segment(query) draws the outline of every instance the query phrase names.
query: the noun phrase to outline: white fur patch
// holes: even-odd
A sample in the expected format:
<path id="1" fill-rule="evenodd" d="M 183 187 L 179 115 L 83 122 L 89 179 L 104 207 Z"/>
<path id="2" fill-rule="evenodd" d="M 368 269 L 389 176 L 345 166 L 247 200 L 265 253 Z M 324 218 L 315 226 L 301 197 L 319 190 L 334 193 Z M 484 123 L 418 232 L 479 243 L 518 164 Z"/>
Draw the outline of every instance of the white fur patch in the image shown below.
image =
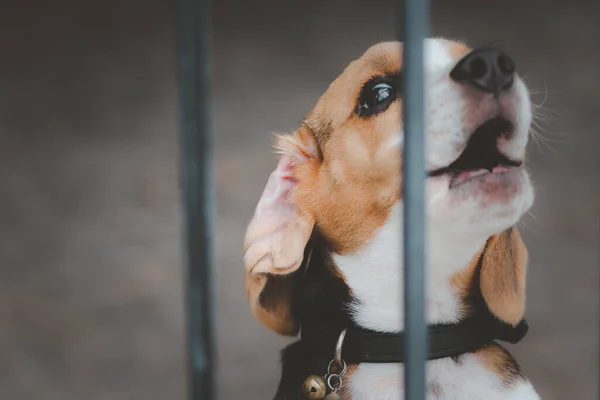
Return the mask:
<path id="1" fill-rule="evenodd" d="M 445 69 L 454 63 L 447 43 L 434 38 L 427 38 L 424 46 L 425 58 L 425 68 L 428 70 L 438 70 Z"/>
<path id="2" fill-rule="evenodd" d="M 376 233 L 374 238 L 369 245 L 352 255 L 333 255 L 333 260 L 344 276 L 356 299 L 356 303 L 350 305 L 355 320 L 360 326 L 385 332 L 400 332 L 404 326 L 402 279 L 401 269 L 403 253 L 402 244 L 402 203 L 396 203 L 386 223 Z M 464 267 L 485 242 L 485 237 L 480 241 L 461 240 L 448 240 L 442 228 L 438 228 L 430 223 L 428 228 L 427 295 L 427 319 L 429 323 L 444 322 L 456 322 L 459 318 L 459 298 L 450 284 L 449 278 Z"/>
<path id="3" fill-rule="evenodd" d="M 452 359 L 441 359 L 428 362 L 426 371 L 428 385 L 435 385 L 438 389 L 437 393 L 427 392 L 426 400 L 539 400 L 540 398 L 529 381 L 520 381 L 509 387 L 504 386 L 497 376 L 483 367 L 477 357 L 473 355 L 466 355 L 461 358 L 461 364 L 457 365 Z M 402 365 L 370 364 L 362 363 L 351 375 L 346 389 L 352 400 L 404 400 L 404 370 Z"/>

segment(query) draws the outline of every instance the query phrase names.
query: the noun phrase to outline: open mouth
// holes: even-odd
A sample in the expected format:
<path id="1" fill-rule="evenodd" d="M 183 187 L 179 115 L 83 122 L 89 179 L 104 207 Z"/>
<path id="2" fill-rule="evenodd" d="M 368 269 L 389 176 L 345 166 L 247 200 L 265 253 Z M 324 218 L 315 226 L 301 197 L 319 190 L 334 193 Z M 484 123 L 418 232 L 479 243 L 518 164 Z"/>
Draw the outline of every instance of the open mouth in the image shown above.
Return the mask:
<path id="1" fill-rule="evenodd" d="M 513 126 L 511 122 L 501 117 L 497 117 L 487 121 L 476 129 L 471 136 L 465 148 L 459 157 L 448 166 L 429 172 L 427 176 L 432 177 L 447 174 L 451 176 L 451 187 L 465 182 L 479 176 L 491 173 L 502 173 L 507 171 L 511 167 L 519 167 L 523 162 L 511 160 L 504 155 L 500 153 L 497 146 L 498 138 L 503 135 L 508 135 L 513 131 Z"/>

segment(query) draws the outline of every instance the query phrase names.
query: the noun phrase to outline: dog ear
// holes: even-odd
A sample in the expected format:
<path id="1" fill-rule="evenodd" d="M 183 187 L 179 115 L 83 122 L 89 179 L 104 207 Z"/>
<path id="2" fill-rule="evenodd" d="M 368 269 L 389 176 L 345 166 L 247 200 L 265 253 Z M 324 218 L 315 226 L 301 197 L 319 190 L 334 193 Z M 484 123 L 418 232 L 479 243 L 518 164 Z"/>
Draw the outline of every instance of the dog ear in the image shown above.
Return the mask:
<path id="1" fill-rule="evenodd" d="M 305 248 L 311 235 L 315 222 L 314 215 L 296 204 L 294 195 L 300 182 L 311 185 L 310 175 L 315 175 L 320 161 L 318 148 L 313 135 L 307 128 L 302 127 L 292 135 L 277 135 L 276 147 L 280 155 L 279 163 L 270 176 L 256 207 L 254 215 L 246 231 L 244 246 L 245 286 L 251 309 L 257 320 L 275 332 L 286 335 L 295 335 L 298 331 L 298 325 L 291 315 L 291 298 L 293 282 L 293 274 L 302 264 Z"/>
<path id="2" fill-rule="evenodd" d="M 526 298 L 525 294 L 526 276 L 526 271 L 528 259 L 528 253 L 517 229 L 513 227 L 508 230 L 491 237 L 483 253 L 480 277 L 480 286 L 482 295 L 490 310 L 496 317 L 505 322 L 515 326 L 521 321 L 524 315 Z"/>

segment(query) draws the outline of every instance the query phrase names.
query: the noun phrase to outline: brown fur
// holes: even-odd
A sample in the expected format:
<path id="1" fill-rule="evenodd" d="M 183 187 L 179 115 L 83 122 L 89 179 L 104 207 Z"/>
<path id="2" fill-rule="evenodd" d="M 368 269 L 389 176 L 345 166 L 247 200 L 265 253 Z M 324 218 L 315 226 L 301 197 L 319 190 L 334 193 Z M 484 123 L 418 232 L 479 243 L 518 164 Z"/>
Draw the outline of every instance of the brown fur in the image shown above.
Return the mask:
<path id="1" fill-rule="evenodd" d="M 516 326 L 522 320 L 525 310 L 525 291 L 526 269 L 528 258 L 527 250 L 516 227 L 495 236 L 485 252 L 481 272 L 481 292 L 492 313 L 502 320 Z"/>
<path id="2" fill-rule="evenodd" d="M 451 282 L 459 296 L 463 298 L 467 296 L 477 266 L 481 257 L 482 261 L 480 281 L 481 292 L 491 312 L 500 319 L 515 326 L 520 322 L 523 317 L 525 309 L 525 287 L 527 260 L 527 250 L 517 229 L 514 227 L 506 231 L 491 237 L 483 248 L 471 261 L 468 266 L 451 277 Z"/>
<path id="3" fill-rule="evenodd" d="M 296 152 L 295 143 L 305 146 L 307 141 L 312 141 L 310 146 L 316 153 L 309 163 L 298 165 L 295 170 L 298 183 L 292 198 L 292 203 L 302 210 L 314 215 L 318 227 L 332 243 L 335 251 L 341 254 L 350 253 L 369 241 L 377 228 L 384 223 L 392 206 L 400 197 L 400 151 L 391 149 L 387 151 L 380 148 L 381 144 L 392 137 L 386 136 L 400 124 L 402 105 L 401 101 L 394 103 L 389 112 L 377 119 L 367 120 L 358 118 L 354 113 L 357 97 L 363 83 L 374 75 L 395 72 L 400 69 L 401 49 L 399 44 L 385 43 L 371 48 L 359 59 L 350 64 L 340 76 L 331 85 L 305 120 L 301 128 L 293 134 L 279 136 L 277 147 L 282 153 L 292 155 Z M 349 220 L 348 215 L 356 216 Z"/>
<path id="4" fill-rule="evenodd" d="M 524 378 L 518 365 L 509 352 L 499 345 L 495 344 L 491 344 L 473 353 L 479 358 L 486 369 L 500 377 L 503 384 L 507 387 Z"/>
<path id="5" fill-rule="evenodd" d="M 454 275 L 451 279 L 452 284 L 461 298 L 467 297 L 476 269 L 481 259 L 480 287 L 482 296 L 491 312 L 500 319 L 515 326 L 523 319 L 525 308 L 525 284 L 527 261 L 527 251 L 517 229 L 513 227 L 509 230 L 491 237 L 482 251 L 474 257 L 467 267 Z M 500 377 L 504 385 L 509 386 L 523 377 L 517 363 L 507 350 L 496 344 L 491 344 L 475 352 L 487 369 Z M 464 313 L 468 312 L 465 307 Z"/>

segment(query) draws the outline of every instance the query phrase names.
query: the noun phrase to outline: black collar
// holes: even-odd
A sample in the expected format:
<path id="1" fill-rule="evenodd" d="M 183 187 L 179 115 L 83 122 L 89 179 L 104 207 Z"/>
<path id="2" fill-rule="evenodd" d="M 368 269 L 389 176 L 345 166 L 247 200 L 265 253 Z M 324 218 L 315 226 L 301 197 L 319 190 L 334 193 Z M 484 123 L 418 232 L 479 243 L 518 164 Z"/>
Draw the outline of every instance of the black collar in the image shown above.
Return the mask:
<path id="1" fill-rule="evenodd" d="M 362 362 L 377 363 L 403 363 L 405 358 L 404 349 L 404 333 L 384 333 L 368 330 L 355 326 L 344 327 L 333 326 L 303 326 L 301 330 L 301 341 L 305 342 L 309 351 L 321 353 L 326 357 L 333 357 L 336 343 L 343 329 L 347 329 L 342 348 L 342 358 L 346 363 L 353 364 Z M 517 343 L 526 335 L 528 328 L 527 322 L 523 320 L 515 327 L 501 321 L 486 312 L 453 324 L 442 324 L 430 325 L 428 329 L 429 345 L 428 360 L 432 360 L 449 357 L 454 357 L 477 350 L 497 340 L 513 343 Z"/>

